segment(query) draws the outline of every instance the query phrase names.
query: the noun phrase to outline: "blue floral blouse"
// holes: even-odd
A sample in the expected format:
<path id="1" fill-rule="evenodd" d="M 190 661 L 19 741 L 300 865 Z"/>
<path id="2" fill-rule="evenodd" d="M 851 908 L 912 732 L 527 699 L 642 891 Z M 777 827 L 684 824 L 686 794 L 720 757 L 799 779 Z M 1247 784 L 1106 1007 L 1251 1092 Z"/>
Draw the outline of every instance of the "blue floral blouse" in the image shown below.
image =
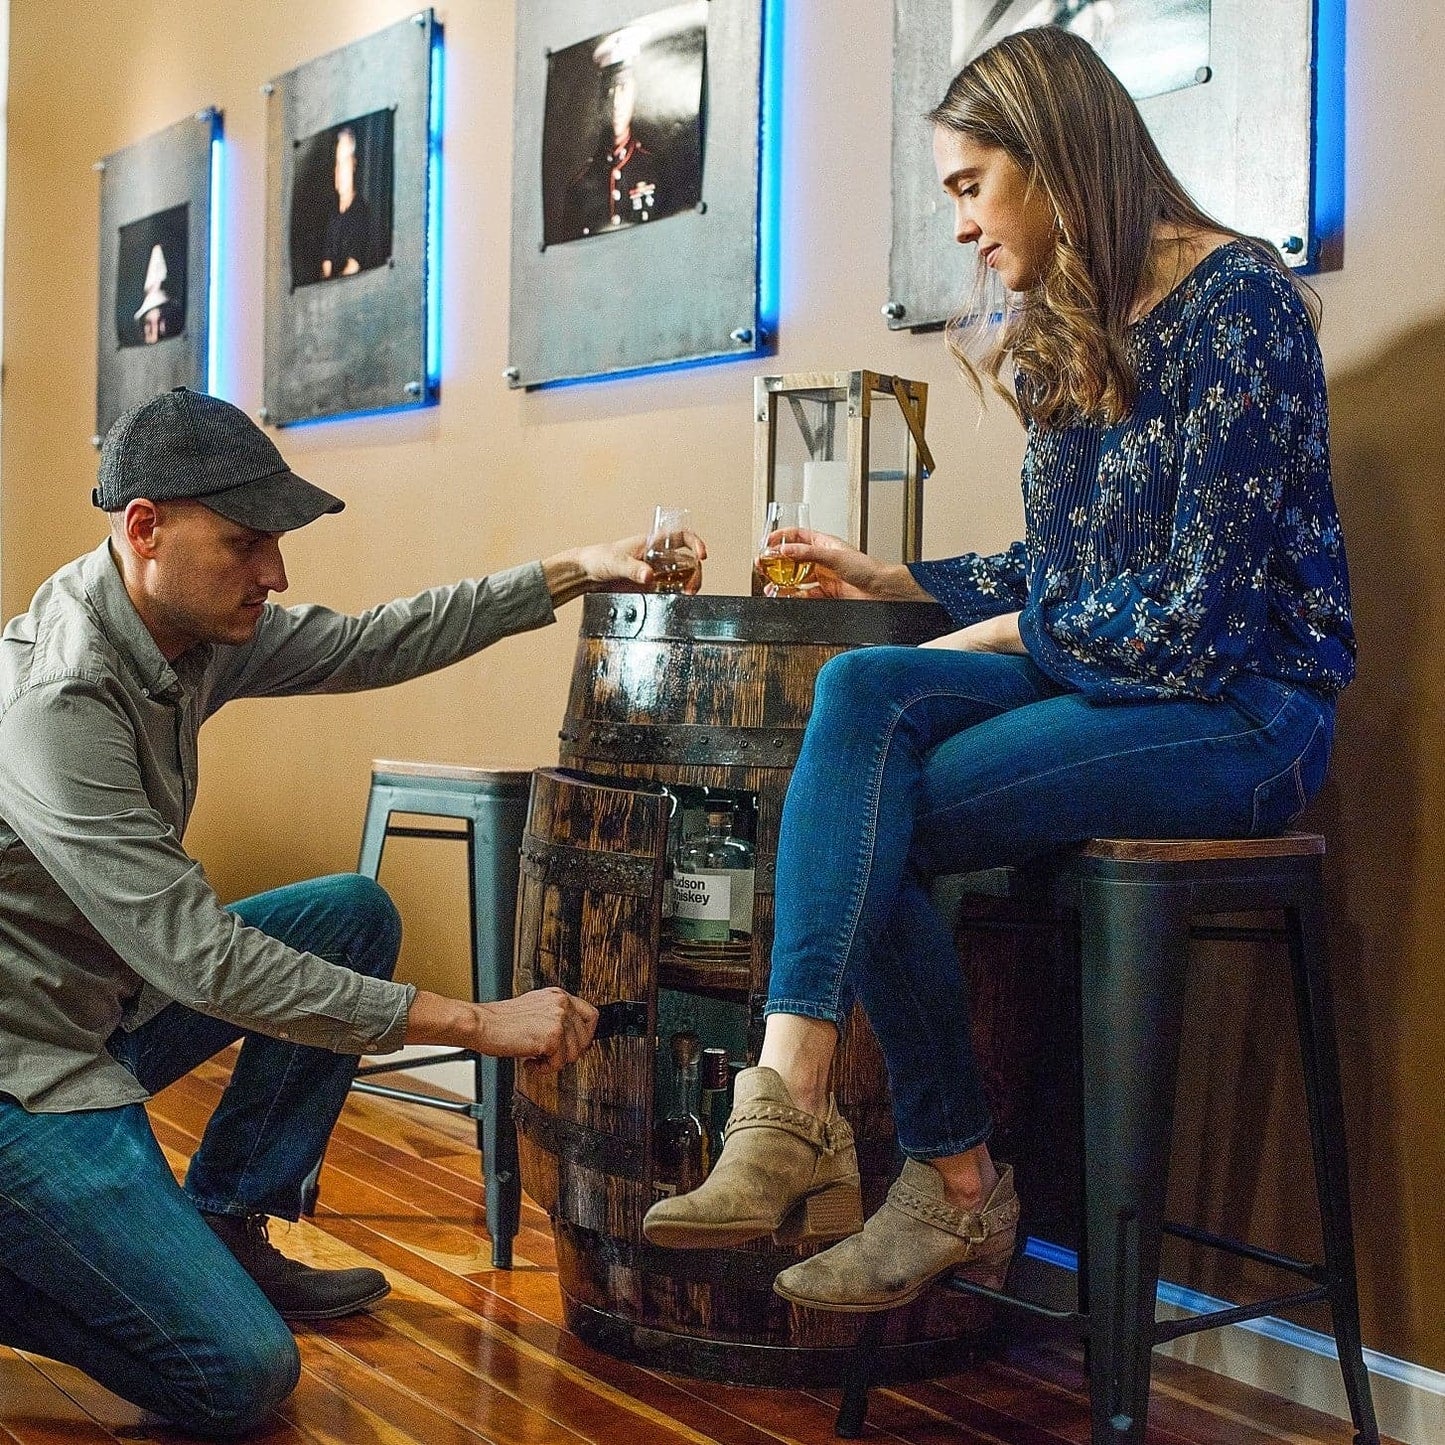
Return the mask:
<path id="1" fill-rule="evenodd" d="M 1136 405 L 1119 425 L 1082 421 L 1052 429 L 1030 424 L 1022 475 L 1027 538 L 999 554 L 911 564 L 914 578 L 960 625 L 1018 610 L 1023 643 L 1038 666 L 1060 684 L 1101 700 L 1220 696 L 1238 673 L 1275 677 L 1333 697 L 1353 678 L 1355 653 L 1345 552 L 1331 484 L 1325 372 L 1306 309 L 1288 279 L 1240 242 L 1216 249 L 1128 333 L 1139 383 Z"/>

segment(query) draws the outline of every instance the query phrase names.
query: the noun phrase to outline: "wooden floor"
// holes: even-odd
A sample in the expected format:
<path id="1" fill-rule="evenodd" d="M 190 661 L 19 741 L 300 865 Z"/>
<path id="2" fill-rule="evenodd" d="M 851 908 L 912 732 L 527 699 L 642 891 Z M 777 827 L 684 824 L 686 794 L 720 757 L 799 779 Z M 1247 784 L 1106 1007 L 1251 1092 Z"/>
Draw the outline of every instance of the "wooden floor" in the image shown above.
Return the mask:
<path id="1" fill-rule="evenodd" d="M 624 1442 L 628 1445 L 774 1445 L 831 1443 L 837 1393 L 735 1388 L 656 1374 L 597 1354 L 563 1331 L 552 1243 L 545 1216 L 527 1201 L 513 1271 L 492 1270 L 477 1156 L 470 1121 L 438 1111 L 353 1095 L 331 1143 L 316 1222 L 271 1227 L 284 1250 L 316 1264 L 373 1263 L 387 1272 L 394 1291 L 373 1313 L 297 1332 L 304 1369 L 299 1388 L 256 1440 L 282 1445 L 330 1441 L 356 1445 L 474 1445 L 478 1442 Z M 1057 1445 L 1088 1440 L 1087 1402 L 1078 1355 L 1036 1345 L 1017 1349 L 973 1371 L 931 1383 L 875 1391 L 870 1400 L 868 1440 L 924 1445 Z M 1345 1424 L 1156 1355 L 1149 1445 L 1347 1445 L 1353 1435 Z M 194 1437 L 159 1426 L 73 1369 L 0 1348 L 0 1440 L 40 1445 L 190 1440 Z M 178 1169 L 194 1147 L 225 1076 L 214 1064 L 169 1090 L 150 1105 L 158 1138 Z"/>

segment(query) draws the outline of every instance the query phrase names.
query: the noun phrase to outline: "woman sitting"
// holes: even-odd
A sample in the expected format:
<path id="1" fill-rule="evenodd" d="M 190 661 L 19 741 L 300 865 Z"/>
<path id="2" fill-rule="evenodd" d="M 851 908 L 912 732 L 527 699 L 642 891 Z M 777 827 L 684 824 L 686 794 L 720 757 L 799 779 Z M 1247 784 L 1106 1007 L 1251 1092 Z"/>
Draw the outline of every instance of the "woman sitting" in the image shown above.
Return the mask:
<path id="1" fill-rule="evenodd" d="M 767 1025 L 757 1067 L 741 1073 L 723 1153 L 698 1190 L 653 1205 L 643 1230 L 659 1246 L 718 1247 L 773 1234 L 780 1242 L 846 1239 L 780 1273 L 774 1289 L 799 1305 L 850 1311 L 892 1308 L 959 1265 L 999 1278 L 1013 1251 L 1018 1208 L 1010 1170 L 989 1155 L 990 1121 L 970 1040 L 967 992 L 948 931 L 929 902 L 932 876 L 1018 862 L 1089 837 L 1253 836 L 1286 827 L 1322 785 L 1331 746 L 1336 694 L 1352 679 L 1354 650 L 1345 555 L 1331 487 L 1325 381 L 1312 310 L 1270 246 L 1222 228 L 1199 210 L 1166 166 L 1125 90 L 1086 42 L 1051 26 L 1013 34 L 968 64 L 931 116 L 939 179 L 956 207 L 956 236 L 1008 290 L 999 326 L 968 354 L 956 328 L 953 346 L 979 393 L 984 377 L 1014 404 L 1028 430 L 1022 481 L 1027 536 L 1001 554 L 891 568 L 821 534 L 799 534 L 786 549 L 819 565 L 836 597 L 937 599 L 961 628 L 922 649 L 880 648 L 844 653 L 824 667 L 782 820 Z M 855 999 L 862 1004 L 887 1061 L 904 1167 L 884 1206 L 863 1225 L 852 1134 L 828 1094 L 839 1031 Z M 997 380 L 1011 361 L 1013 395 Z"/>

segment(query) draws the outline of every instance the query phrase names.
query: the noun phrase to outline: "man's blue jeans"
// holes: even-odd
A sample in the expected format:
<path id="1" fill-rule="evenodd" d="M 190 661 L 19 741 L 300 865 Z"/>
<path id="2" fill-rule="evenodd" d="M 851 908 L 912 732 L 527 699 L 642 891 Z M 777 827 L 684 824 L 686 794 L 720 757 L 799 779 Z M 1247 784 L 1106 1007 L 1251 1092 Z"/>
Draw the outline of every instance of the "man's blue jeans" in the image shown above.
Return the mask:
<path id="1" fill-rule="evenodd" d="M 0 1342 L 76 1365 L 121 1396 L 198 1434 L 225 1435 L 247 1431 L 295 1387 L 300 1359 L 287 1326 L 196 1211 L 261 1212 L 297 1219 L 305 1181 L 322 1156 L 358 1060 L 248 1032 L 175 1003 L 131 1033 L 116 1031 L 109 1048 L 149 1092 L 159 1091 L 238 1038 L 244 1039 L 232 1077 L 189 1166 L 184 1190 L 177 1186 L 140 1105 L 60 1114 L 31 1114 L 0 1094 Z M 374 976 L 391 976 L 400 947 L 400 921 L 387 895 L 371 880 L 349 873 L 280 888 L 233 905 L 244 922 L 301 949 Z"/>
<path id="2" fill-rule="evenodd" d="M 819 673 L 809 725 L 784 804 L 776 880 L 777 913 L 767 1011 L 843 1022 L 854 998 L 862 1004 L 888 1063 L 900 1147 L 918 1160 L 959 1154 L 988 1139 L 991 1124 L 970 1042 L 969 998 L 949 933 L 930 901 L 927 882 L 937 875 L 1020 862 L 1089 837 L 1240 837 L 1277 832 L 1297 816 L 1324 780 L 1333 733 L 1334 704 L 1302 688 L 1260 677 L 1240 677 L 1220 701 L 1094 702 L 1057 686 L 1025 656 L 882 647 L 838 655 Z"/>

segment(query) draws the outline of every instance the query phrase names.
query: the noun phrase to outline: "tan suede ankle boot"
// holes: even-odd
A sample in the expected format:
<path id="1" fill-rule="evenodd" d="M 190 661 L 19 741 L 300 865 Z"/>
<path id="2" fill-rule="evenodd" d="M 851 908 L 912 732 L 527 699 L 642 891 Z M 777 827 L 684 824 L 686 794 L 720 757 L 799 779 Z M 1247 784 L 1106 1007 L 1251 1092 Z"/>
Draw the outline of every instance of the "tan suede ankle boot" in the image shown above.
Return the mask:
<path id="1" fill-rule="evenodd" d="M 909 1159 L 881 1209 L 869 1219 L 862 1232 L 781 1272 L 773 1283 L 776 1292 L 793 1303 L 829 1311 L 862 1312 L 889 1309 L 912 1301 L 935 1279 L 965 1265 L 970 1277 L 1000 1289 L 1014 1249 L 1019 1209 L 1011 1166 L 1003 1166 L 997 1183 L 981 1211 L 958 1211 L 945 1199 L 942 1175 L 930 1165 Z"/>
<path id="2" fill-rule="evenodd" d="M 820 1119 L 795 1107 L 782 1078 L 771 1068 L 755 1067 L 738 1073 L 734 1105 L 725 1130 L 725 1144 L 711 1173 L 695 1191 L 656 1202 L 643 1219 L 643 1235 L 653 1244 L 681 1249 L 735 1246 L 771 1234 L 781 1244 L 837 1239 L 862 1228 L 860 1184 L 852 1131 L 830 1098 L 827 1117 Z"/>

